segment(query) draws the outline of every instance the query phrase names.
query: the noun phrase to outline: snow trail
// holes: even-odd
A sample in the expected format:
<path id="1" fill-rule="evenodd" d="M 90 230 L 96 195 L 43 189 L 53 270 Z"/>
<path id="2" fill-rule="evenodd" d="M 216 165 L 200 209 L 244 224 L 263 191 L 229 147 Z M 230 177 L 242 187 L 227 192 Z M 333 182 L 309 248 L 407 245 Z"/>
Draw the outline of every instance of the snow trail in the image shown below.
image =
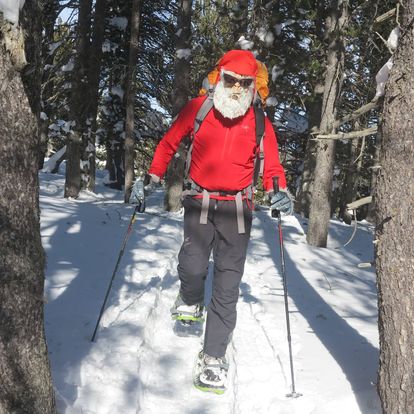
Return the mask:
<path id="1" fill-rule="evenodd" d="M 228 389 L 224 395 L 204 393 L 192 387 L 192 376 L 195 359 L 202 346 L 203 336 L 183 337 L 175 333 L 169 310 L 178 294 L 177 256 L 182 240 L 182 214 L 167 214 L 161 208 L 163 195 L 160 190 L 149 200 L 147 212 L 138 216 L 119 267 L 99 329 L 96 343 L 91 343 L 90 339 L 133 208 L 122 204 L 122 195 L 98 185 L 104 195 L 83 193 L 78 201 L 69 201 L 62 198 L 64 181 L 63 176 L 41 173 L 41 225 L 42 239 L 48 258 L 45 292 L 48 302 L 45 309 L 46 331 L 59 414 L 157 414 L 164 412 L 171 414 L 319 414 L 331 412 L 338 414 L 380 414 L 375 385 L 378 352 L 377 345 L 375 276 L 372 268 L 358 268 L 359 262 L 372 262 L 372 251 L 366 248 L 372 242 L 372 231 L 368 225 L 361 224 L 352 245 L 342 250 L 312 248 L 306 244 L 304 228 L 306 221 L 293 216 L 283 219 L 296 390 L 304 395 L 296 400 L 287 398 L 291 385 L 283 290 L 276 220 L 270 218 L 267 210 L 255 212 L 251 237 L 238 305 L 238 321 L 227 354 L 230 364 Z M 333 220 L 330 231 L 330 245 L 337 246 L 347 238 L 349 227 Z M 206 301 L 212 295 L 212 262 L 206 284 Z"/>

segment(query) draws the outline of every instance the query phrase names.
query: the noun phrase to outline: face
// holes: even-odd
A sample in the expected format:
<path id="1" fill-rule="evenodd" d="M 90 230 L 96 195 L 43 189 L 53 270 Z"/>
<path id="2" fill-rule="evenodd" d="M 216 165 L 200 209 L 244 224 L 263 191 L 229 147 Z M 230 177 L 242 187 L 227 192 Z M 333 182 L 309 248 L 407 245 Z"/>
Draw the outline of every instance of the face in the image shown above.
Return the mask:
<path id="1" fill-rule="evenodd" d="M 253 82 L 253 78 L 239 77 L 236 75 L 231 75 L 227 73 L 223 73 L 223 83 L 225 88 L 231 89 L 231 93 L 230 95 L 233 99 L 238 100 L 245 90 L 249 89 Z"/>
<path id="2" fill-rule="evenodd" d="M 215 88 L 214 95 L 214 107 L 226 118 L 233 119 L 244 115 L 251 105 L 254 95 L 254 80 L 252 77 L 242 76 L 230 71 L 223 71 L 221 74 L 220 79 Z"/>

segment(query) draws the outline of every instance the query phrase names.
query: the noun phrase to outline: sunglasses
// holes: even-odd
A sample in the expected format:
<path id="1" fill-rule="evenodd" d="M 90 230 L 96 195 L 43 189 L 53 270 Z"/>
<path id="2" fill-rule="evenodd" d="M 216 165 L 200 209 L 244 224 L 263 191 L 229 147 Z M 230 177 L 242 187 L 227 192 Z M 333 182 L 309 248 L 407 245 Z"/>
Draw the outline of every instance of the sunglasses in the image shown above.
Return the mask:
<path id="1" fill-rule="evenodd" d="M 223 74 L 223 79 L 226 85 L 227 86 L 232 87 L 237 83 L 243 88 L 247 88 L 252 84 L 253 80 L 254 79 L 250 78 L 239 79 L 227 74 Z"/>

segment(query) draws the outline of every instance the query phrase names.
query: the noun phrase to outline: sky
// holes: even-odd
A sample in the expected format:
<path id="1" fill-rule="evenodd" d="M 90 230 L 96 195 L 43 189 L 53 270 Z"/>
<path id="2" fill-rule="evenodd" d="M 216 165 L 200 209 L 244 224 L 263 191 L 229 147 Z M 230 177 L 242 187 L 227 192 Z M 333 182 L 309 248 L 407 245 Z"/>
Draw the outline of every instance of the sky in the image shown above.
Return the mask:
<path id="1" fill-rule="evenodd" d="M 99 171 L 96 193 L 82 192 L 78 200 L 63 199 L 64 173 L 62 169 L 59 174 L 40 172 L 41 235 L 47 258 L 45 293 L 45 327 L 55 391 L 60 414 L 158 413 L 179 414 L 271 414 L 376 414 L 381 412 L 375 384 L 377 380 L 378 355 L 377 301 L 374 269 L 369 265 L 373 260 L 372 225 L 360 222 L 356 234 L 349 246 L 341 247 L 352 233 L 351 227 L 333 219 L 330 225 L 328 249 L 307 246 L 305 238 L 307 222 L 298 216 L 284 217 L 282 221 L 289 300 L 292 351 L 296 390 L 301 396 L 295 399 L 285 396 L 292 390 L 277 225 L 265 207 L 256 211 L 238 305 L 238 321 L 227 354 L 230 365 L 227 390 L 223 395 L 201 392 L 192 386 L 194 361 L 202 345 L 202 333 L 194 331 L 192 336 L 184 336 L 171 319 L 169 310 L 178 292 L 177 256 L 182 240 L 183 213 L 167 213 L 162 210 L 162 188 L 149 197 L 147 212 L 138 216 L 120 262 L 95 341 L 90 341 L 133 210 L 132 206 L 122 204 L 122 193 L 103 186 L 106 177 Z M 212 262 L 206 284 L 205 302 L 209 301 L 213 279 Z"/>

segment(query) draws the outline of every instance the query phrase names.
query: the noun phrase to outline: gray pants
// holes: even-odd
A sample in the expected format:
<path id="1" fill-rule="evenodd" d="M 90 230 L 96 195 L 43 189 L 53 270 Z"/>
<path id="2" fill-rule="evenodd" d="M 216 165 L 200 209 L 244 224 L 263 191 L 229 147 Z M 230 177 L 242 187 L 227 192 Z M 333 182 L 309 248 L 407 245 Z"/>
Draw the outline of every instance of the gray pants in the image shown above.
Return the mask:
<path id="1" fill-rule="evenodd" d="M 211 199 L 209 208 L 207 224 L 200 224 L 201 200 L 190 197 L 186 197 L 183 203 L 185 209 L 184 222 L 184 241 L 179 254 L 178 274 L 181 282 L 180 295 L 186 304 L 191 305 L 204 302 L 204 284 L 208 271 L 210 253 L 213 249 L 214 272 L 212 298 L 207 310 L 207 316 L 204 345 L 204 352 L 211 356 L 218 357 L 224 356 L 232 333 L 235 327 L 237 315 L 236 309 L 239 293 L 239 286 L 243 273 L 252 220 L 252 212 L 244 200 L 243 205 L 246 233 L 238 234 L 236 207 L 234 200 L 224 201 Z"/>

